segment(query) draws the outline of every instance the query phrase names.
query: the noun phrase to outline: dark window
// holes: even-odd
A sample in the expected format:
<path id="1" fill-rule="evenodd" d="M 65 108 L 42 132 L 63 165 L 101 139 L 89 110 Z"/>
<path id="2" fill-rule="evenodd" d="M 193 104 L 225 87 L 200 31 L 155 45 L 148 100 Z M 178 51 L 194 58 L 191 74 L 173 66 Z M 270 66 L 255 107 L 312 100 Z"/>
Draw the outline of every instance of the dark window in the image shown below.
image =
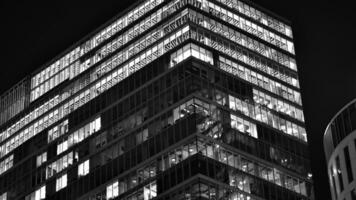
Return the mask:
<path id="1" fill-rule="evenodd" d="M 351 200 L 356 200 L 356 189 L 353 189 L 351 192 Z"/>
<path id="2" fill-rule="evenodd" d="M 353 181 L 353 177 L 351 164 L 349 150 L 347 145 L 344 149 L 344 154 L 346 165 L 347 173 L 349 182 L 352 182 Z"/>

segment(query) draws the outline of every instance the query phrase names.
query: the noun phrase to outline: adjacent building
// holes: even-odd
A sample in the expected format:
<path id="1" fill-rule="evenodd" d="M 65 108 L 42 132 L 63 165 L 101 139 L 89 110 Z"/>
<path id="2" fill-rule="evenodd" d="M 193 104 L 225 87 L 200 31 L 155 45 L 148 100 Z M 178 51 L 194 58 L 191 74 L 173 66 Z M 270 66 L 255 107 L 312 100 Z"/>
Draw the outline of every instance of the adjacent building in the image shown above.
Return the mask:
<path id="1" fill-rule="evenodd" d="M 0 158 L 0 200 L 82 199 L 87 200 L 119 199 L 126 200 L 208 199 L 241 200 L 301 200 L 314 199 L 308 147 L 292 32 L 290 22 L 249 1 L 231 0 L 147 0 L 137 2 L 129 8 L 54 59 L 31 74 L 1 97 Z"/>
<path id="2" fill-rule="evenodd" d="M 333 200 L 356 200 L 356 129 L 356 99 L 355 99 L 342 108 L 331 120 L 326 129 L 324 136 L 324 148 L 326 157 L 329 181 Z"/>

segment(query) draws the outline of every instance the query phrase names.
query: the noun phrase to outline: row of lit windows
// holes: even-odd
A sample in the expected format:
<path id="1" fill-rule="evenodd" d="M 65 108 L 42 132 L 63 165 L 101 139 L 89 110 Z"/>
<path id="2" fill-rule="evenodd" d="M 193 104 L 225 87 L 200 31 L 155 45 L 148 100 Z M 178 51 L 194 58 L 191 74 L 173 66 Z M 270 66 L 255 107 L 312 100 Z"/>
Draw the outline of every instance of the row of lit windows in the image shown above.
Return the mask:
<path id="1" fill-rule="evenodd" d="M 28 84 L 27 79 L 23 79 L 22 81 L 13 86 L 9 89 L 1 94 L 0 99 L 0 125 L 3 125 L 15 116 L 24 110 L 28 105 L 28 95 L 27 97 L 28 91 Z"/>
<path id="2" fill-rule="evenodd" d="M 198 23 L 206 28 L 227 38 L 228 39 L 246 47 L 249 40 L 250 39 L 243 35 L 239 32 L 234 30 L 211 19 L 193 11 L 190 12 L 199 18 Z M 295 78 L 287 75 L 282 68 L 277 67 L 273 67 L 273 68 L 268 65 L 266 65 L 259 61 L 251 58 L 247 59 L 255 61 L 245 62 L 252 66 L 261 70 L 294 86 L 299 88 L 299 81 Z M 289 64 L 283 61 L 284 65 L 296 71 L 295 61 L 291 58 L 289 58 L 290 60 Z M 278 54 L 279 52 L 272 50 L 270 54 L 273 57 L 286 57 Z M 268 55 L 267 53 L 263 53 L 264 56 Z M 259 50 L 258 53 L 262 53 Z M 273 54 L 276 53 L 276 56 Z M 284 58 L 285 61 L 287 58 Z"/>
<path id="3" fill-rule="evenodd" d="M 66 134 L 68 131 L 68 119 L 65 120 L 48 131 L 48 143 L 49 143 L 53 141 L 57 138 L 61 136 L 62 135 Z"/>
<path id="4" fill-rule="evenodd" d="M 34 101 L 35 100 L 53 88 L 65 80 L 69 78 L 69 67 L 63 70 L 55 75 L 51 78 L 37 87 L 31 90 L 30 97 L 30 101 Z"/>
<path id="5" fill-rule="evenodd" d="M 47 73 L 50 74 L 50 72 Z M 72 55 L 74 54 L 73 52 Z M 69 60 L 70 60 L 70 59 L 69 58 Z M 49 76 L 49 75 L 48 74 L 48 76 Z"/>
<path id="6" fill-rule="evenodd" d="M 106 54 L 100 51 L 107 49 L 105 47 L 99 51 L 95 58 L 90 58 L 81 64 L 77 61 L 67 68 L 63 69 L 61 73 L 39 86 L 33 91 L 31 93 L 31 101 L 36 99 L 54 87 L 68 78 L 73 78 L 87 69 L 92 65 L 100 60 Z M 123 41 L 128 41 L 132 39 L 136 36 L 151 27 L 149 25 L 152 19 L 152 26 L 157 23 L 161 20 L 162 13 L 171 9 L 177 10 L 178 8 L 176 5 L 180 4 L 179 0 L 174 2 L 172 2 L 161 9 L 151 16 L 151 19 L 147 18 L 142 22 L 126 32 L 123 36 L 117 38 L 123 39 Z M 89 42 L 89 47 L 92 42 L 93 46 L 86 50 L 79 50 L 79 46 L 75 51 L 76 59 L 78 58 L 86 52 L 93 48 L 103 41 L 111 37 L 115 32 L 119 31 L 119 29 L 116 29 L 110 26 L 108 28 L 100 33 L 91 40 L 87 42 Z M 145 12 L 150 10 L 152 5 L 153 7 L 161 3 L 161 0 L 152 0 L 149 2 L 145 2 L 148 7 L 142 8 L 140 13 L 144 14 Z M 127 25 L 124 23 L 120 30 Z M 119 22 L 121 24 L 122 20 L 120 18 Z M 126 17 L 124 17 L 124 21 L 126 21 Z M 35 78 L 34 81 L 39 80 Z M 132 21 L 128 22 L 129 25 Z M 84 46 L 87 47 L 88 43 Z M 113 26 L 116 24 L 114 22 Z M 143 10 L 146 8 L 146 11 Z M 38 84 L 34 85 L 37 86 Z"/>
<path id="7" fill-rule="evenodd" d="M 122 17 L 118 19 L 110 25 L 103 30 L 98 33 L 88 41 L 86 42 L 82 48 L 84 50 L 83 54 L 89 51 L 104 41 L 108 39 L 113 35 L 124 28 L 125 27 L 132 23 L 140 17 L 154 8 L 163 2 L 163 0 L 147 0 Z"/>
<path id="8" fill-rule="evenodd" d="M 158 164 L 152 163 L 148 164 L 144 169 L 148 169 L 146 176 L 143 175 L 141 170 L 135 173 L 131 173 L 129 178 L 122 179 L 122 181 L 115 182 L 107 186 L 107 191 L 111 192 L 115 190 L 113 198 L 121 194 L 128 189 L 133 187 L 147 179 L 156 175 L 157 171 L 164 171 L 192 156 L 198 153 L 223 163 L 250 174 L 256 176 L 303 195 L 306 195 L 306 183 L 302 180 L 291 176 L 275 168 L 272 168 L 261 163 L 254 162 L 243 156 L 232 152 L 217 144 L 214 144 L 199 138 L 198 140 L 194 140 L 194 142 L 184 145 L 162 155 L 157 160 Z M 230 184 L 239 183 L 234 181 L 236 181 L 236 177 L 230 177 Z M 241 187 L 241 185 L 231 185 Z M 249 183 L 245 185 L 248 187 Z M 240 189 L 245 191 L 242 187 Z"/>
<path id="9" fill-rule="evenodd" d="M 36 87 L 41 83 L 48 79 L 55 74 L 60 70 L 64 68 L 79 57 L 79 55 L 82 55 L 113 35 L 124 27 L 133 22 L 141 16 L 149 11 L 159 4 L 163 2 L 162 0 L 151 0 L 141 4 L 141 6 L 132 11 L 123 17 L 117 20 L 105 29 L 99 33 L 86 43 L 82 49 L 78 47 L 58 61 L 36 75 L 32 80 L 32 88 Z M 267 16 L 264 14 L 256 10 L 258 18 L 256 19 L 263 19 L 262 22 L 263 24 L 268 25 L 272 24 L 272 27 L 276 27 L 275 24 L 279 24 L 277 27 L 286 27 L 285 30 L 287 30 L 287 35 L 291 37 L 291 32 L 289 27 L 277 22 L 273 19 L 269 17 L 267 21 Z M 223 0 L 221 2 L 238 9 L 242 13 L 254 18 L 255 15 L 250 15 L 246 13 L 252 13 L 246 4 L 240 5 L 242 3 L 232 2 L 228 3 Z M 52 80 L 52 84 L 57 85 L 54 84 L 55 80 Z M 62 81 L 61 79 L 57 84 Z M 253 8 L 252 11 L 256 11 Z M 47 83 L 47 85 L 51 84 L 51 83 Z M 173 2 L 175 3 L 179 1 Z M 58 80 L 58 78 L 55 79 Z"/>
<path id="10" fill-rule="evenodd" d="M 63 139 L 63 140 L 58 142 L 57 149 L 57 155 L 58 155 L 70 148 L 72 146 L 78 143 L 79 143 L 94 133 L 101 129 L 101 124 L 100 117 L 96 119 L 82 127 L 76 131 L 72 133 Z"/>
<path id="11" fill-rule="evenodd" d="M 53 115 L 56 116 L 58 115 Z M 88 99 L 88 98 L 87 97 L 87 99 Z M 66 113 L 65 112 L 65 114 L 66 114 Z"/>
<path id="12" fill-rule="evenodd" d="M 206 62 L 212 65 L 214 65 L 213 58 L 213 56 L 211 52 L 205 49 L 194 44 L 188 44 L 171 54 L 170 59 L 170 67 L 172 67 L 177 64 L 181 62 L 191 56 L 192 56 L 198 59 Z"/>
<path id="13" fill-rule="evenodd" d="M 274 128 L 275 128 L 283 132 L 302 140 L 306 142 L 307 140 L 305 128 L 302 127 L 280 117 L 279 116 L 272 113 L 270 111 L 267 107 L 262 107 L 258 104 L 254 105 L 253 104 L 235 97 L 229 95 L 229 108 L 233 110 L 238 111 L 256 120 L 267 124 Z"/>
<path id="14" fill-rule="evenodd" d="M 173 12 L 180 8 L 183 4 L 179 1 L 174 1 L 165 6 L 154 13 L 150 16 L 146 18 L 139 24 L 130 29 L 123 34 L 119 36 L 109 43 L 96 52 L 96 54 L 93 60 L 94 60 L 93 64 L 97 62 L 107 55 L 114 51 L 120 47 L 127 43 L 135 37 L 147 30 L 162 20 L 162 15 L 169 10 L 169 11 Z M 139 48 L 145 48 L 141 46 L 143 44 L 147 46 L 157 40 L 158 40 L 158 37 L 162 37 L 163 34 L 161 34 L 164 25 L 160 26 L 153 31 L 151 31 L 151 34 L 147 34 L 142 41 L 147 41 L 147 45 L 145 42 L 141 42 L 141 44 L 137 43 L 135 48 L 133 45 L 128 51 L 121 51 L 124 52 L 128 52 L 130 57 L 133 52 L 134 54 L 133 50 L 140 51 L 135 49 Z M 105 73 L 105 70 L 97 69 L 97 75 Z M 173 23 L 179 19 L 174 19 Z M 102 66 L 107 67 L 104 63 Z M 108 70 L 111 68 L 109 67 L 106 69 Z M 175 18 L 181 18 L 179 16 Z"/>
<path id="15" fill-rule="evenodd" d="M 260 26 L 229 11 L 218 6 L 213 3 L 209 2 L 209 12 L 216 16 L 217 16 L 230 23 L 232 23 L 237 27 L 246 31 L 272 44 L 273 44 L 282 49 L 289 52 L 289 53 L 294 54 L 294 46 L 292 42 L 283 38 Z"/>
<path id="16" fill-rule="evenodd" d="M 294 86 L 299 88 L 299 81 L 295 78 L 289 75 L 287 75 L 284 69 L 271 62 L 265 60 L 244 51 L 239 46 L 224 42 L 223 41 L 212 36 L 207 32 L 203 33 L 194 33 L 194 30 L 192 34 L 193 39 L 195 39 L 207 45 L 212 47 L 217 50 L 238 59 L 240 61 L 258 69 L 266 73 Z M 232 33 L 227 36 L 220 32 L 217 32 L 221 35 L 225 37 L 230 40 L 235 40 L 237 34 L 232 34 Z M 210 30 L 216 30 L 216 26 L 208 28 Z M 228 34 L 228 31 L 224 32 Z M 221 30 L 223 29 L 218 29 Z M 230 30 L 232 29 L 227 29 Z"/>
<path id="17" fill-rule="evenodd" d="M 230 115 L 231 119 L 231 127 L 243 133 L 246 133 L 251 136 L 255 138 L 258 138 L 256 124 L 253 123 L 249 121 L 232 114 Z"/>
<path id="18" fill-rule="evenodd" d="M 84 46 L 76 48 L 48 67 L 40 72 L 32 78 L 31 83 L 31 89 L 37 87 L 41 84 L 44 89 L 38 91 L 31 93 L 31 102 L 46 92 L 42 91 L 48 91 L 50 87 L 44 86 L 43 85 L 51 85 L 49 84 L 57 85 L 69 77 L 64 75 L 65 74 L 70 75 L 67 73 L 63 73 L 64 69 L 68 71 L 67 66 L 71 63 L 79 58 L 79 57 L 107 39 L 120 30 L 136 20 L 140 16 L 141 16 L 151 10 L 159 4 L 163 2 L 162 0 L 149 0 L 144 3 L 141 7 L 135 9 L 130 12 L 140 13 L 133 15 L 129 13 L 123 17 L 117 20 L 105 29 L 84 44 Z M 55 75 L 61 71 L 61 69 L 63 74 L 54 78 Z M 44 84 L 43 83 L 51 77 L 53 77 L 51 81 L 48 81 Z"/>
<path id="19" fill-rule="evenodd" d="M 74 152 L 71 152 L 63 156 L 57 160 L 47 165 L 46 170 L 46 179 L 50 178 L 51 177 L 60 172 L 79 160 L 78 152 L 72 153 Z"/>
<path id="20" fill-rule="evenodd" d="M 254 58 L 250 57 L 252 56 L 243 55 L 242 52 L 238 52 L 238 59 L 243 62 L 266 73 L 279 79 L 294 86 L 299 88 L 299 83 L 298 79 L 286 74 L 284 69 L 281 67 L 273 66 L 275 67 L 269 67 L 272 65 L 266 65 L 265 62 L 261 62 L 261 60 Z M 243 44 L 246 43 L 244 38 L 239 38 L 240 33 L 233 30 L 229 28 L 224 29 L 225 26 L 219 24 L 217 25 L 221 25 L 221 27 L 213 25 L 214 26 L 209 26 L 210 30 L 211 30 L 223 36 L 232 41 L 234 41 L 244 46 Z M 214 23 L 214 21 L 210 19 L 210 23 Z"/>
<path id="21" fill-rule="evenodd" d="M 0 135 L 0 142 L 4 141 L 6 139 L 26 125 L 32 121 L 36 119 L 44 113 L 56 106 L 61 101 L 59 95 L 58 95 L 53 98 L 49 100 L 22 118 L 10 127 L 3 131 Z"/>
<path id="22" fill-rule="evenodd" d="M 149 33 L 141 39 L 132 44 L 127 48 L 119 54 L 118 59 L 112 58 L 104 63 L 97 67 L 96 72 L 97 76 L 104 74 L 109 71 L 115 66 L 117 66 L 116 62 L 122 62 L 122 60 L 129 58 L 135 55 L 151 44 L 155 42 L 170 32 L 174 30 L 173 29 L 168 32 L 163 32 L 162 30 L 164 26 L 167 26 L 168 22 L 153 30 L 151 33 Z M 119 41 L 117 40 L 121 40 L 121 37 L 125 37 L 127 35 L 124 35 L 119 37 L 119 39 L 113 40 L 112 43 L 109 43 L 108 46 L 102 48 L 105 50 L 105 54 L 109 54 L 115 50 L 115 48 L 109 48 L 114 45 Z M 176 16 L 170 23 L 176 23 L 182 20 L 187 14 L 186 10 Z M 103 51 L 101 54 L 104 55 Z"/>
<path id="23" fill-rule="evenodd" d="M 258 21 L 263 24 L 287 36 L 291 38 L 293 37 L 291 27 L 281 22 L 276 19 L 265 14 L 265 13 L 258 10 L 240 1 L 236 0 L 218 0 L 218 1 L 239 12 Z"/>
<path id="24" fill-rule="evenodd" d="M 44 84 L 31 93 L 31 97 L 34 99 L 35 99 L 40 96 L 59 83 L 68 78 L 69 75 L 68 70 L 64 73 L 63 71 L 63 73 L 60 77 L 54 78 L 52 78 L 54 79 L 45 83 L 47 84 Z M 80 73 L 86 69 L 88 68 L 88 62 L 83 63 L 87 67 L 84 67 L 77 62 L 71 66 L 70 74 L 72 74 L 73 72 L 72 73 L 73 69 L 75 71 L 76 67 L 82 69 L 78 72 Z M 109 27 L 108 30 L 104 30 L 102 33 L 98 34 L 102 36 L 98 38 L 105 38 L 108 36 L 108 39 L 112 35 L 110 30 L 113 29 Z M 171 8 L 175 8 L 175 6 L 169 5 L 162 9 L 164 13 L 166 11 L 167 11 Z M 69 54 L 73 55 L 72 54 L 76 55 L 76 53 L 74 53 L 80 51 L 77 49 Z M 145 27 L 150 23 L 144 23 L 146 25 L 142 25 L 139 27 Z M 49 73 L 52 71 L 47 69 L 47 71 L 51 71 Z M 148 5 L 149 3 L 147 2 L 146 4 Z M 90 64 L 91 63 L 88 59 L 88 60 Z M 178 2 L 174 2 L 172 3 L 176 3 Z M 74 72 L 75 75 L 76 73 L 77 72 Z M 104 35 L 107 35 L 105 37 L 104 36 Z M 96 37 L 97 39 L 98 37 L 98 36 Z M 69 56 L 70 58 L 72 57 L 70 56 Z M 135 30 L 137 29 L 136 27 Z M 245 29 L 248 30 L 250 29 Z"/>
<path id="25" fill-rule="evenodd" d="M 122 194 L 129 190 L 146 181 L 155 177 L 157 173 L 157 168 L 156 163 L 152 163 L 140 168 L 129 174 L 124 177 L 122 177 L 118 180 L 111 183 L 106 187 L 106 199 L 111 199 L 117 197 Z M 149 184 L 144 187 L 148 187 L 145 189 L 147 193 L 149 188 L 149 186 L 150 188 Z M 146 200 L 148 197 L 150 196 L 146 196 Z"/>
<path id="26" fill-rule="evenodd" d="M 296 65 L 295 59 L 280 52 L 275 49 L 265 45 L 258 41 L 251 38 L 220 23 L 207 17 L 205 17 L 200 13 L 195 12 L 196 11 L 188 11 L 191 13 L 190 17 L 192 21 L 222 36 L 239 44 L 268 58 L 286 67 L 296 71 L 297 70 Z M 238 23 L 238 21 L 233 20 L 229 23 L 236 27 L 237 25 L 233 23 Z M 221 17 L 221 13 L 216 16 L 223 20 L 225 20 Z"/>
<path id="27" fill-rule="evenodd" d="M 57 95 L 53 100 L 49 101 L 48 102 L 44 104 L 45 109 L 41 112 L 40 113 L 36 112 L 37 115 L 33 116 L 32 114 L 30 115 L 32 119 L 33 119 L 43 113 L 43 112 L 48 110 L 54 106 L 58 104 L 57 103 L 66 99 L 64 95 L 62 98 L 62 100 L 61 101 Z M 138 49 L 138 51 L 151 43 L 156 41 L 158 38 L 155 40 L 151 40 L 151 42 L 147 42 L 150 38 L 145 37 L 142 41 L 137 42 L 135 43 L 139 43 L 135 46 L 140 46 L 140 49 Z M 112 66 L 112 64 L 111 62 L 115 63 L 116 62 L 125 62 L 116 60 L 118 59 L 112 58 L 112 60 L 110 60 L 99 67 L 97 67 L 101 69 L 101 71 L 109 70 L 108 69 L 104 69 L 109 65 Z M 18 129 L 16 126 L 16 129 L 9 129 L 12 131 L 9 133 L 12 133 L 16 131 L 23 126 L 19 126 Z M 179 20 L 179 19 L 181 16 L 180 15 L 174 20 Z M 120 63 L 117 63 L 113 65 L 116 66 Z M 54 99 L 55 103 L 51 103 Z M 49 107 L 46 105 L 50 104 L 51 106 Z M 123 56 L 126 56 L 126 54 L 123 54 Z M 139 45 L 141 44 L 146 44 L 144 45 Z M 74 101 L 78 102 L 75 100 L 74 100 Z M 34 110 L 37 111 L 37 110 L 38 109 Z M 125 52 L 127 51 L 122 51 Z M 40 111 L 42 110 L 41 108 Z M 5 139 L 7 138 L 6 136 Z M 181 15 L 183 15 L 182 13 Z M 132 46 L 134 46 L 133 44 Z M 41 107 L 42 109 L 42 106 Z"/>
<path id="28" fill-rule="evenodd" d="M 254 162 L 245 157 L 232 152 L 217 144 L 207 143 L 203 141 L 198 141 L 198 147 L 197 151 L 202 153 L 203 155 L 219 161 L 226 164 L 250 174 L 264 179 L 268 181 L 288 189 L 296 192 L 303 195 L 307 195 L 306 190 L 306 184 L 303 180 L 290 176 L 279 170 L 275 168 L 272 168 L 261 163 Z M 231 185 L 240 187 L 238 180 L 237 183 L 235 177 L 230 177 L 230 183 Z M 239 188 L 241 189 L 245 191 L 244 188 Z M 232 185 L 236 183 L 238 185 Z M 244 186 L 248 186 L 248 184 Z"/>
<path id="29" fill-rule="evenodd" d="M 203 197 L 206 200 L 214 200 L 218 199 L 229 200 L 257 200 L 261 198 L 256 198 L 251 195 L 236 189 L 236 187 L 229 186 L 217 184 L 213 184 L 206 182 L 200 182 L 204 179 L 199 179 L 199 183 L 189 183 L 184 185 L 184 187 L 178 188 L 171 192 L 164 195 L 164 197 L 159 198 L 159 200 L 168 199 L 180 199 L 178 200 L 188 199 L 185 197 L 189 197 L 192 199 L 198 199 Z"/>
<path id="30" fill-rule="evenodd" d="M 54 111 L 58 113 L 60 119 L 67 114 L 84 104 L 91 99 L 98 95 L 98 93 L 107 89 L 111 87 L 116 84 L 115 81 L 119 81 L 118 78 L 122 79 L 126 77 L 128 72 L 130 74 L 136 71 L 161 55 L 172 48 L 185 40 L 189 37 L 188 31 L 190 30 L 188 26 L 179 31 L 174 35 L 162 42 L 149 49 L 127 65 L 124 66 L 123 69 L 116 70 L 106 77 L 105 77 L 107 81 L 99 87 L 97 85 L 91 89 L 81 93 L 80 95 L 76 96 L 76 100 L 72 99 L 71 102 L 68 102 L 63 106 Z M 16 143 L 8 142 L 0 148 L 2 156 L 18 146 L 17 141 Z M 43 126 L 41 122 L 39 128 L 34 129 L 36 135 L 39 131 L 43 130 Z M 28 132 L 30 132 L 30 137 L 34 136 L 33 135 L 32 130 L 34 127 L 31 126 Z M 120 62 L 115 63 L 117 66 L 127 60 L 123 60 Z M 123 71 L 126 73 L 123 74 L 118 74 L 119 70 Z M 42 119 L 39 121 L 45 121 L 47 126 L 47 121 Z M 115 55 L 113 60 L 117 60 Z M 129 69 L 126 72 L 125 69 Z M 50 115 L 53 115 L 53 111 Z M 44 118 L 48 118 L 48 114 L 47 116 Z M 117 75 L 116 77 L 113 75 Z"/>
<path id="31" fill-rule="evenodd" d="M 13 166 L 13 158 L 14 156 L 12 155 L 8 157 L 7 158 L 0 162 L 0 175 L 5 172 Z"/>
<path id="32" fill-rule="evenodd" d="M 253 89 L 253 98 L 256 103 L 262 105 L 266 106 L 271 109 L 281 112 L 289 116 L 304 122 L 304 115 L 302 110 L 292 105 L 291 104 L 277 98 L 275 98 L 263 92 Z"/>
<path id="33" fill-rule="evenodd" d="M 229 60 L 222 57 L 219 57 L 220 60 L 219 65 L 220 68 L 228 72 L 236 75 L 243 79 L 262 87 L 265 89 L 270 91 L 292 101 L 297 103 L 301 105 L 301 100 L 300 93 L 289 88 L 281 84 L 254 72 L 249 70 L 242 66 Z M 215 49 L 232 57 L 236 57 L 236 51 L 234 50 L 234 46 L 228 43 L 217 42 L 210 39 L 207 34 L 203 35 L 195 32 L 195 34 L 193 29 L 192 32 L 192 38 L 204 43 L 209 46 L 213 47 Z M 227 65 L 227 62 L 232 64 L 232 66 Z M 239 68 L 232 67 L 234 66 L 238 67 Z"/>
<path id="34" fill-rule="evenodd" d="M 154 181 L 150 183 L 137 190 L 135 190 L 134 194 L 122 199 L 127 200 L 149 200 L 157 196 L 157 186 L 155 181 Z M 127 191 L 127 187 L 125 187 L 124 182 L 120 182 L 120 186 L 118 181 L 115 182 L 107 186 L 106 191 L 106 198 L 104 199 L 113 199 L 117 197 L 121 194 Z"/>
<path id="35" fill-rule="evenodd" d="M 222 136 L 222 129 L 221 124 L 217 123 L 217 122 L 221 121 L 221 115 L 219 111 L 215 105 L 209 104 L 202 101 L 198 99 L 194 98 L 182 104 L 173 110 L 174 121 L 193 113 L 198 113 L 205 116 L 205 120 L 198 124 L 197 125 L 198 132 L 208 136 L 214 139 L 221 138 Z M 241 132 L 256 138 L 258 138 L 258 134 L 256 124 L 252 123 L 247 120 L 231 114 L 231 119 L 230 123 L 231 127 Z M 222 105 L 228 105 L 225 98 L 222 102 L 217 102 Z M 236 106 L 236 105 L 230 102 L 230 108 L 231 105 Z M 209 129 L 208 133 L 204 131 Z M 285 161 L 281 161 L 283 166 L 283 164 Z M 232 109 L 237 110 L 233 107 Z"/>
<path id="36" fill-rule="evenodd" d="M 247 81 L 263 88 L 284 98 L 296 103 L 301 104 L 301 98 L 300 93 L 289 88 L 264 76 L 260 74 L 250 70 L 230 60 L 223 57 L 219 56 L 219 68 L 227 72 L 235 75 Z"/>
<path id="37" fill-rule="evenodd" d="M 164 8 L 160 9 L 145 19 L 134 27 L 128 30 L 124 33 L 113 40 L 96 52 L 94 61 L 95 63 L 101 60 L 101 59 L 135 38 L 135 37 L 144 32 L 162 20 L 162 13 L 167 10 L 171 10 L 173 12 L 179 9 L 179 3 L 175 1 L 165 6 Z M 131 45 L 127 51 L 121 51 L 127 53 L 127 57 L 131 57 L 132 55 L 136 54 L 146 47 L 158 40 L 160 38 L 174 30 L 172 29 L 169 31 L 162 31 L 167 29 L 163 28 L 169 26 L 172 24 L 182 24 L 183 20 L 183 16 L 187 14 L 186 10 L 179 14 L 174 18 L 160 26 L 156 28 L 141 39 L 140 42 L 135 42 L 135 45 Z M 99 76 L 107 71 L 108 71 L 112 68 L 109 67 L 104 63 L 96 70 Z"/>
<path id="38" fill-rule="evenodd" d="M 197 123 L 197 131 L 202 134 L 211 138 L 219 140 L 225 138 L 226 134 L 222 134 L 227 131 L 224 130 L 222 125 L 228 119 L 222 118 L 220 109 L 219 109 L 213 104 L 209 104 L 202 101 L 198 99 L 194 98 L 182 104 L 178 107 L 173 110 L 174 121 L 176 120 L 192 114 L 197 112 L 200 116 L 199 119 L 200 119 Z M 301 164 L 294 156 L 288 155 L 278 149 L 271 147 L 269 156 L 276 162 L 282 166 L 292 169 L 299 172 L 301 171 Z M 241 133 L 257 138 L 259 137 L 257 129 L 255 124 L 249 121 L 231 114 L 229 123 L 233 129 L 237 130 Z M 222 92 L 217 93 L 217 90 L 215 90 L 216 94 L 224 97 L 213 100 L 223 106 L 229 106 L 226 94 L 222 94 Z M 237 137 L 236 140 L 241 140 L 241 134 L 240 136 L 236 130 Z M 234 143 L 232 140 L 229 144 Z"/>
<path id="39" fill-rule="evenodd" d="M 35 191 L 25 197 L 25 200 L 41 200 L 46 198 L 46 185 L 44 185 L 42 186 Z"/>
<path id="40" fill-rule="evenodd" d="M 32 78 L 31 83 L 31 90 L 41 85 L 51 78 L 52 76 L 52 78 L 60 73 L 63 73 L 64 70 L 69 70 L 66 67 L 71 63 L 78 59 L 80 56 L 80 51 L 79 47 L 77 47 L 69 53 L 45 69 L 40 72 Z"/>
<path id="41" fill-rule="evenodd" d="M 104 91 L 110 88 L 129 75 L 135 72 L 165 53 L 189 38 L 189 28 L 190 27 L 186 26 L 165 40 L 159 43 L 147 50 L 127 64 L 120 69 L 114 71 L 104 78 L 99 84 L 94 85 L 89 89 L 85 91 L 73 98 L 68 102 L 58 108 L 40 119 L 18 135 L 22 134 L 25 138 L 22 140 L 15 140 L 14 138 L 10 141 L 8 141 L 0 147 L 0 156 L 2 157 L 38 133 L 49 126 L 55 122 L 53 121 L 48 121 L 53 119 L 48 117 L 54 114 L 54 113 L 58 113 L 58 116 L 54 116 L 53 118 L 58 120 L 72 112 L 92 99 L 99 95 L 99 93 Z M 118 70 L 127 69 L 128 75 L 126 72 L 124 75 L 118 74 Z M 127 60 L 123 60 L 115 65 L 120 65 Z M 113 59 L 116 59 L 114 55 Z M 121 80 L 117 79 L 121 78 Z"/>

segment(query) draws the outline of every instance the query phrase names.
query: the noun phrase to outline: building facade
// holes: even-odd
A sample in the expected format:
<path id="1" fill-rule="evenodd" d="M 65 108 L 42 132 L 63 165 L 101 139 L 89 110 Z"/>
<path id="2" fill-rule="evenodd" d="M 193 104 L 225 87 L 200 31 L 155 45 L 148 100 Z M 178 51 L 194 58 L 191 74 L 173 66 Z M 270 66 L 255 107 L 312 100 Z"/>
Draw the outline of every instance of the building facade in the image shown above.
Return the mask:
<path id="1" fill-rule="evenodd" d="M 324 135 L 324 148 L 326 157 L 329 180 L 333 200 L 356 200 L 356 126 L 356 99 L 355 99 L 342 108 L 332 119 L 328 125 Z"/>
<path id="2" fill-rule="evenodd" d="M 10 89 L 3 97 L 5 105 L 0 134 L 0 200 L 80 199 L 85 200 L 121 199 L 128 200 L 206 199 L 243 200 L 289 200 L 314 199 L 309 155 L 291 26 L 289 22 L 248 1 L 228 0 L 148 0 L 138 2 L 59 56 L 24 79 L 25 89 L 20 99 L 24 106 L 8 110 L 17 101 L 11 101 L 14 89 Z"/>

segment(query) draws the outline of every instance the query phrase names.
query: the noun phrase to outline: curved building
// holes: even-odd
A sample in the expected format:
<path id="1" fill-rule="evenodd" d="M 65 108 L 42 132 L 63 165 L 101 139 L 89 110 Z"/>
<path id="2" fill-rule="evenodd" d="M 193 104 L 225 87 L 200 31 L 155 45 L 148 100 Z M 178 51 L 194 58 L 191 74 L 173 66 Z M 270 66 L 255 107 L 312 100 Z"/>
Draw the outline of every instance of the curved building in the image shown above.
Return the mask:
<path id="1" fill-rule="evenodd" d="M 356 200 L 356 99 L 355 99 L 342 108 L 331 120 L 326 129 L 324 136 L 324 148 L 326 156 L 330 186 L 333 199 L 344 200 Z"/>

